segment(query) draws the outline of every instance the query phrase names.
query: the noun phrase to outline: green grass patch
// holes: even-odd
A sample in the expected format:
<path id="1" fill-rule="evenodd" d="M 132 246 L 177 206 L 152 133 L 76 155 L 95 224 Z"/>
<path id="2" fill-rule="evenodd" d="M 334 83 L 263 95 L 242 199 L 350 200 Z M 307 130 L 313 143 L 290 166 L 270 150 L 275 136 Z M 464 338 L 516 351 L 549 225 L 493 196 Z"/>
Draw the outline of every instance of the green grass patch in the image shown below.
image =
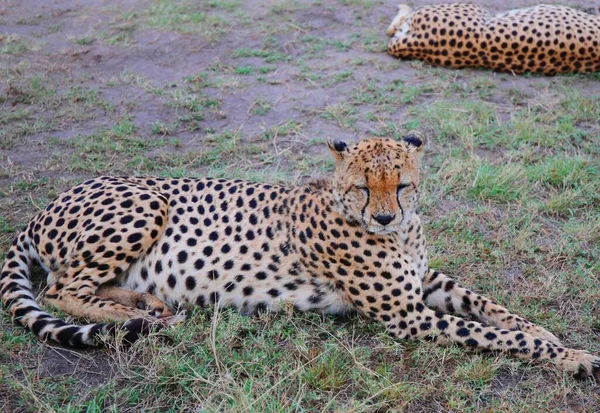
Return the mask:
<path id="1" fill-rule="evenodd" d="M 491 200 L 505 202 L 517 201 L 523 198 L 527 192 L 526 179 L 526 175 L 524 169 L 518 165 L 504 165 L 498 166 L 484 163 L 475 170 L 475 177 L 470 187 L 467 192 L 471 196 L 477 199 L 486 200 Z"/>
<path id="2" fill-rule="evenodd" d="M 265 62 L 270 63 L 283 62 L 291 60 L 291 56 L 276 51 L 263 49 L 255 49 L 241 48 L 235 50 L 232 55 L 233 58 L 237 58 L 258 57 L 263 58 Z"/>
<path id="3" fill-rule="evenodd" d="M 33 51 L 37 51 L 40 47 L 33 42 L 29 39 L 18 35 L 8 35 L 0 34 L 0 55 L 18 55 Z"/>
<path id="4" fill-rule="evenodd" d="M 202 5 L 195 2 L 188 1 L 158 0 L 148 8 L 140 12 L 139 16 L 135 21 L 147 27 L 167 31 L 199 34 L 205 39 L 211 41 L 216 41 L 230 30 L 232 22 L 209 10 L 207 11 L 203 10 Z M 207 4 L 211 8 L 215 7 Z"/>

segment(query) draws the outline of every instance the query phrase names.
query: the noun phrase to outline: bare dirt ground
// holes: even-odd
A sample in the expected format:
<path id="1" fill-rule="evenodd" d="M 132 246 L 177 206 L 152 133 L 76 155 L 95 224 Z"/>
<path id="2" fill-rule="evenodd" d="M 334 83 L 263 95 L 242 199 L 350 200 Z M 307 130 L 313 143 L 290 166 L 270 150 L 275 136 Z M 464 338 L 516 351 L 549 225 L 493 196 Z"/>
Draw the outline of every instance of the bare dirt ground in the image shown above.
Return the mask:
<path id="1" fill-rule="evenodd" d="M 600 352 L 599 337 L 600 184 L 600 83 L 598 75 L 553 77 L 515 76 L 479 70 L 444 70 L 418 62 L 398 61 L 387 55 L 385 30 L 396 9 L 396 1 L 137 1 L 0 1 L 0 261 L 18 229 L 61 190 L 88 177 L 103 174 L 222 176 L 294 183 L 332 171 L 323 143 L 326 137 L 351 141 L 370 135 L 398 137 L 416 127 L 432 136 L 423 206 L 435 264 L 457 275 L 458 279 L 557 332 L 570 345 Z M 364 330 L 365 319 L 269 318 L 275 330 L 265 331 L 264 320 L 245 320 L 227 312 L 223 333 L 224 352 L 231 357 L 230 376 L 224 375 L 210 354 L 196 355 L 194 347 L 210 348 L 211 338 L 202 334 L 210 326 L 212 313 L 208 310 L 188 329 L 199 336 L 174 331 L 173 336 L 152 338 L 127 355 L 115 350 L 74 352 L 39 344 L 4 315 L 0 319 L 0 411 L 140 411 L 248 411 L 599 411 L 600 389 L 595 383 L 577 383 L 548 367 L 526 366 L 503 358 L 466 355 L 459 349 L 439 350 L 425 344 L 395 344 L 379 330 Z M 232 356 L 229 339 L 245 330 L 257 331 L 256 341 L 243 341 L 246 354 Z M 537 1 L 472 1 L 495 11 L 534 5 Z M 270 354 L 259 371 L 247 367 L 248 360 L 260 360 L 265 347 L 278 348 L 288 355 Z M 598 12 L 597 1 L 545 1 Z M 213 369 L 193 371 L 185 359 Z M 323 353 L 322 364 L 308 364 L 313 355 Z M 322 330 L 326 327 L 341 332 L 333 339 Z M 292 323 L 301 335 L 282 333 Z M 321 337 L 305 345 L 303 333 Z M 415 6 L 440 2 L 412 1 Z"/>

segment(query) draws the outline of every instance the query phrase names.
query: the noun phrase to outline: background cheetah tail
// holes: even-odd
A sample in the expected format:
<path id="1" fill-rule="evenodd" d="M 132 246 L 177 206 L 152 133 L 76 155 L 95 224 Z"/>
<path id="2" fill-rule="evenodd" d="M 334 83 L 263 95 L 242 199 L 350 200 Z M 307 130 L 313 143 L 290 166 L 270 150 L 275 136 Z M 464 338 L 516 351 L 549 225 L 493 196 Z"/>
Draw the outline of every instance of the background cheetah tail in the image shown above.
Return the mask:
<path id="1" fill-rule="evenodd" d="M 123 343 L 132 343 L 141 336 L 149 333 L 157 325 L 147 320 L 141 319 L 133 319 L 121 324 L 115 323 L 102 323 L 82 325 L 69 324 L 58 318 L 54 317 L 42 309 L 35 300 L 30 277 L 30 270 L 33 259 L 24 236 L 19 236 L 10 248 L 0 276 L 0 300 L 8 312 L 19 322 L 43 341 L 52 340 L 66 347 L 73 347 L 98 346 L 101 342 L 98 337 L 103 334 L 115 335 L 119 329 L 123 330 Z"/>

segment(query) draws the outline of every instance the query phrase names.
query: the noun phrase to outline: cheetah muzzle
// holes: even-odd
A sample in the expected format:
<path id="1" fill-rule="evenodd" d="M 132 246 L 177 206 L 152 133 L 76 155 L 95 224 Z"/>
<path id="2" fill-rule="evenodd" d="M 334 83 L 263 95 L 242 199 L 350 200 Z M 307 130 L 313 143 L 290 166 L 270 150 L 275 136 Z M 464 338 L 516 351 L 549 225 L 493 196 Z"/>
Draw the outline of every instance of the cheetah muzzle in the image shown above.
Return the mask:
<path id="1" fill-rule="evenodd" d="M 30 221 L 11 246 L 0 277 L 1 300 L 12 316 L 41 339 L 75 347 L 100 345 L 100 337 L 122 331 L 127 342 L 151 331 L 181 321 L 174 311 L 181 306 L 208 305 L 234 306 L 248 314 L 260 309 L 276 310 L 287 302 L 299 309 L 335 313 L 356 310 L 383 324 L 392 336 L 402 339 L 427 339 L 440 344 L 456 343 L 473 349 L 499 351 L 527 360 L 550 360 L 565 371 L 584 377 L 598 375 L 600 358 L 586 352 L 563 347 L 557 337 L 486 298 L 464 288 L 445 275 L 428 267 L 425 237 L 418 212 L 420 165 L 426 143 L 421 135 L 414 133 L 398 141 L 376 137 L 351 145 L 339 141 L 328 143 L 337 168 L 332 178 L 298 186 L 283 186 L 224 179 L 172 179 L 129 177 L 102 177 L 89 180 L 63 193 Z M 34 299 L 29 269 L 36 262 L 48 271 L 48 287 L 44 296 L 45 303 L 76 317 L 88 320 L 93 324 L 71 324 L 49 314 Z"/>

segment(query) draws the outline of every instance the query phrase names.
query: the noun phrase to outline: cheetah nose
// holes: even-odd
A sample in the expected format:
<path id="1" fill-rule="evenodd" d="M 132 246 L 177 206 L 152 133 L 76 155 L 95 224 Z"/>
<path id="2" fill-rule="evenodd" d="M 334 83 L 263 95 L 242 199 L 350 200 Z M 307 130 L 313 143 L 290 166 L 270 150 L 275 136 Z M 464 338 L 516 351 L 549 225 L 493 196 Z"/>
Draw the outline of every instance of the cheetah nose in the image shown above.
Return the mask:
<path id="1" fill-rule="evenodd" d="M 395 217 L 395 215 L 389 215 L 382 214 L 374 216 L 374 219 L 379 223 L 384 226 L 388 225 Z"/>

